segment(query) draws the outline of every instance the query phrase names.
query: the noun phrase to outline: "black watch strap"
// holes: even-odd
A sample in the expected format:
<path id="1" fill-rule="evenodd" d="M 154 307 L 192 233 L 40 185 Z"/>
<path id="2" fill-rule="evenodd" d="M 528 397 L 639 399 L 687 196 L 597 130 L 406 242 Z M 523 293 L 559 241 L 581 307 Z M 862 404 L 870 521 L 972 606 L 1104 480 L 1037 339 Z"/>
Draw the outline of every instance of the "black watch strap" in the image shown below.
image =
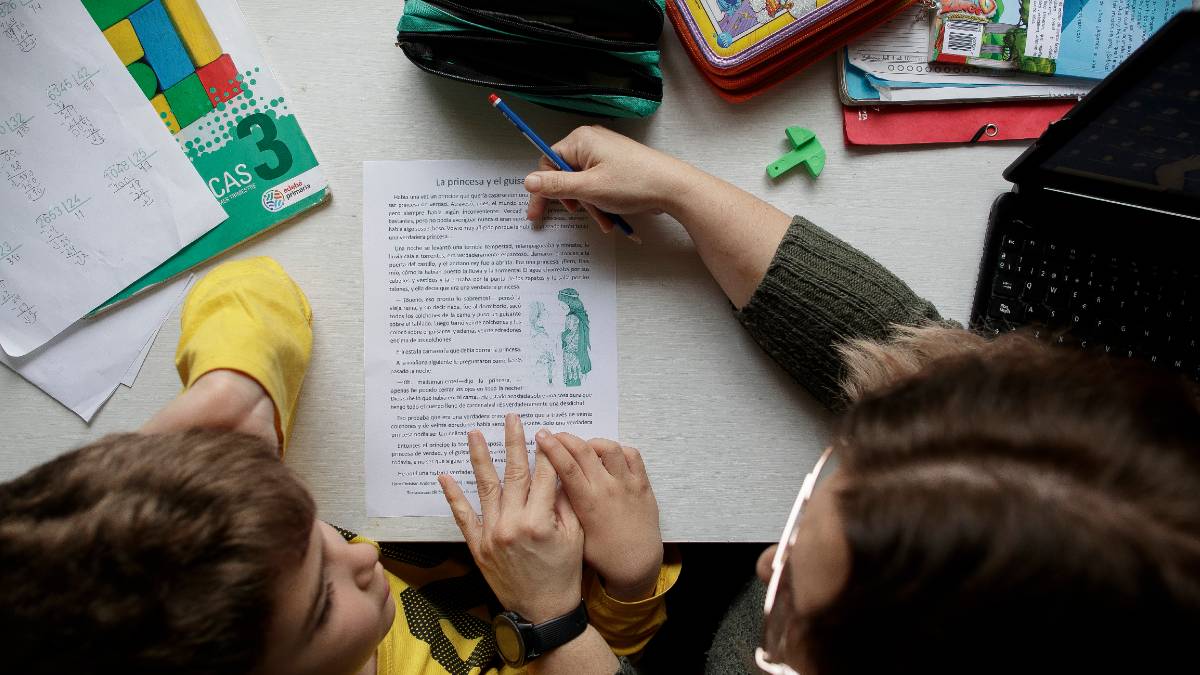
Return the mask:
<path id="1" fill-rule="evenodd" d="M 565 615 L 532 626 L 528 632 L 526 655 L 526 661 L 531 660 L 578 637 L 588 628 L 589 619 L 585 602 L 581 600 L 576 609 Z"/>

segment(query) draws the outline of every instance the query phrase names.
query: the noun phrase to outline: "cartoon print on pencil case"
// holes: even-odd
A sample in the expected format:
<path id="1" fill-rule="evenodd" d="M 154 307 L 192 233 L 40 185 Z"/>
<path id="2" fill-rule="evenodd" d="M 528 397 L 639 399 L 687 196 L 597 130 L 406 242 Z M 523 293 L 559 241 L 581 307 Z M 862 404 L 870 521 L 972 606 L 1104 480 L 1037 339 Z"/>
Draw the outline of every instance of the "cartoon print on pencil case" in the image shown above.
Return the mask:
<path id="1" fill-rule="evenodd" d="M 563 383 L 570 388 L 582 385 L 583 376 L 591 372 L 592 366 L 590 355 L 590 328 L 588 314 L 577 291 L 572 288 L 564 288 L 558 292 L 558 300 L 566 306 L 567 314 L 561 338 L 563 353 Z"/>
<path id="2" fill-rule="evenodd" d="M 713 36 L 720 47 L 727 48 L 736 40 L 748 33 L 766 25 L 782 13 L 790 11 L 794 17 L 799 17 L 823 3 L 812 0 L 705 0 L 704 7 L 718 29 Z"/>

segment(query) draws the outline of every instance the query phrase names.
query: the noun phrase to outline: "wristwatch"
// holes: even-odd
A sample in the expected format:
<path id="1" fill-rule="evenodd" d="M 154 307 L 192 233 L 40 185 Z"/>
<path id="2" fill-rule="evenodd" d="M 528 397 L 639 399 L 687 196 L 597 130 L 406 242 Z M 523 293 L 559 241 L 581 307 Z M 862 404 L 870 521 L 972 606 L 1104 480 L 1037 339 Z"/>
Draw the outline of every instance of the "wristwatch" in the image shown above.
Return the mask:
<path id="1" fill-rule="evenodd" d="M 511 667 L 520 667 L 551 650 L 569 642 L 579 636 L 586 630 L 589 621 L 585 602 L 581 601 L 579 606 L 570 613 L 535 625 L 529 622 L 515 612 L 505 611 L 496 616 L 493 621 L 494 634 L 499 653 L 506 664 Z"/>

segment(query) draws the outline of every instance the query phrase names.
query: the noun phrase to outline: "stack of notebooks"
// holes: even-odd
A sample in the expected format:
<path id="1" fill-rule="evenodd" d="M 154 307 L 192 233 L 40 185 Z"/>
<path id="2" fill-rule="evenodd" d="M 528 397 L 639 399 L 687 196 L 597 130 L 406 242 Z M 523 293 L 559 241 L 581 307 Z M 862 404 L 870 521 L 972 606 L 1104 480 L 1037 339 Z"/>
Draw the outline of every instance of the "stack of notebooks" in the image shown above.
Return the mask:
<path id="1" fill-rule="evenodd" d="M 1102 3 L 1083 0 L 939 0 L 919 3 L 843 49 L 839 55 L 840 94 L 845 105 L 846 140 L 860 144 L 884 144 L 1007 140 L 1037 137 L 1172 16 L 1191 6 L 1193 0 L 1165 0 L 1149 3 L 1132 0 L 1112 0 Z"/>

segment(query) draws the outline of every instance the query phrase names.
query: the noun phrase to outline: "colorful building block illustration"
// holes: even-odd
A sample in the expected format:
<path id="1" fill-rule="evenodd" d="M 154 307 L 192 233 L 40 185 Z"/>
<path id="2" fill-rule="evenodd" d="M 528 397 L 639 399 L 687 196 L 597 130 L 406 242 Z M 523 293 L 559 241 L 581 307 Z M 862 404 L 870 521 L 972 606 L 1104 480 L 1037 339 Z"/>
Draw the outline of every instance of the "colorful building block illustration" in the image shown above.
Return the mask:
<path id="1" fill-rule="evenodd" d="M 157 78 L 150 66 L 143 61 L 137 61 L 127 66 L 127 69 L 147 99 L 152 99 L 159 90 Z"/>
<path id="2" fill-rule="evenodd" d="M 216 106 L 244 94 L 238 70 L 229 55 L 224 53 L 197 0 L 81 0 L 85 6 L 168 129 L 175 134 L 202 117 Z"/>
<path id="3" fill-rule="evenodd" d="M 144 6 L 130 15 L 130 19 L 144 50 L 148 63 L 154 70 L 163 88 L 170 88 L 194 71 L 194 67 L 160 0 L 152 0 Z"/>
<path id="4" fill-rule="evenodd" d="M 226 54 L 209 64 L 197 69 L 197 74 L 203 86 L 208 97 L 214 105 L 227 101 L 241 94 L 241 82 L 237 79 L 238 73 L 229 55 Z"/>
<path id="5" fill-rule="evenodd" d="M 146 4 L 150 0 L 81 0 L 84 6 L 101 30 L 105 30 L 122 20 Z"/>
<path id="6" fill-rule="evenodd" d="M 196 74 L 192 73 L 173 86 L 165 90 L 164 94 L 181 128 L 186 127 L 215 107 L 206 94 L 205 90 Z"/>
<path id="7" fill-rule="evenodd" d="M 203 13 L 195 0 L 163 0 L 164 6 L 194 65 L 200 67 L 211 63 L 221 56 L 221 48 Z"/>
<path id="8" fill-rule="evenodd" d="M 131 23 L 128 19 L 123 19 L 102 32 L 124 65 L 128 66 L 144 57 L 144 51 Z"/>
<path id="9" fill-rule="evenodd" d="M 178 133 L 181 129 L 176 118 L 167 101 L 164 94 L 158 94 L 149 101 L 172 134 Z"/>

